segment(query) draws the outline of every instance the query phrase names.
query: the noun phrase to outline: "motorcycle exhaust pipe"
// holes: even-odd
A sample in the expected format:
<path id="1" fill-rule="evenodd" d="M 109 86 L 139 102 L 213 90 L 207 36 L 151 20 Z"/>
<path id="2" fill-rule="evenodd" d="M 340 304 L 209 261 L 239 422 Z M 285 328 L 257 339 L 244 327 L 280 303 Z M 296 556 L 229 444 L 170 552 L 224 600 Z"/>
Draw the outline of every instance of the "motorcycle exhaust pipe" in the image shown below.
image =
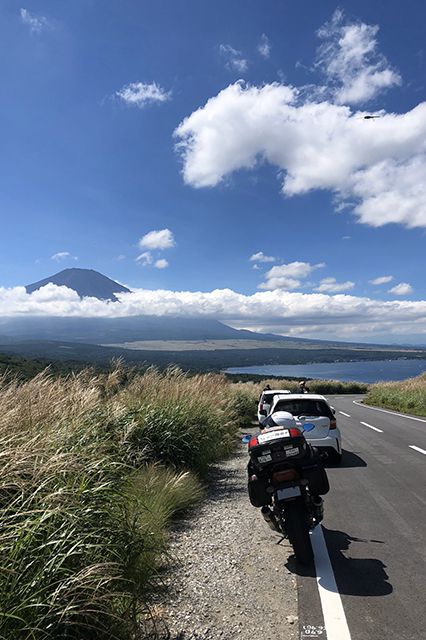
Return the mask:
<path id="1" fill-rule="evenodd" d="M 261 509 L 261 513 L 265 521 L 268 525 L 273 531 L 280 532 L 280 529 L 275 515 L 268 506 L 263 506 Z"/>

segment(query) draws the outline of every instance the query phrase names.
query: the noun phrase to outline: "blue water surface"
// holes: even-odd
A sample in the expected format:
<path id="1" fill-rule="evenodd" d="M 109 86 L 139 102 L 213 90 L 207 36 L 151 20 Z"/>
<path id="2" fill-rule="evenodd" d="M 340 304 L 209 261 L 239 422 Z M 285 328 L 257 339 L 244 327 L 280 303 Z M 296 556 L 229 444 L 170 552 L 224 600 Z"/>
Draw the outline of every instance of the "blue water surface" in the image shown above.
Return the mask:
<path id="1" fill-rule="evenodd" d="M 276 376 L 306 377 L 316 379 L 332 379 L 342 381 L 353 381 L 371 383 L 380 381 L 401 380 L 419 375 L 426 371 L 426 359 L 403 359 L 399 360 L 366 361 L 333 363 L 320 363 L 301 365 L 264 365 L 228 368 L 226 373 L 236 373 L 257 374 L 267 377 L 271 375 Z"/>

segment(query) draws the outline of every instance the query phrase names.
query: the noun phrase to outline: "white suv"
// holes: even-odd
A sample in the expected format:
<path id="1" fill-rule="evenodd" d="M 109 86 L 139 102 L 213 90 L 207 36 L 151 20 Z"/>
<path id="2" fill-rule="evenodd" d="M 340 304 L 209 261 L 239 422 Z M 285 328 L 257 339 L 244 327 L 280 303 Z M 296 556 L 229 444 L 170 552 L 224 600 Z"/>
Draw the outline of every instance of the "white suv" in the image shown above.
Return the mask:
<path id="1" fill-rule="evenodd" d="M 290 390 L 268 390 L 263 391 L 260 396 L 259 400 L 258 405 L 257 417 L 259 422 L 265 418 L 269 414 L 271 406 L 275 397 L 278 395 L 290 394 Z"/>
<path id="2" fill-rule="evenodd" d="M 275 412 L 282 411 L 289 412 L 295 419 L 297 427 L 303 428 L 304 424 L 313 424 L 315 428 L 305 433 L 306 440 L 313 446 L 325 448 L 331 461 L 338 464 L 342 459 L 341 436 L 340 431 L 337 426 L 334 409 L 330 406 L 324 396 L 315 394 L 287 394 L 283 395 L 275 395 L 269 414 L 272 419 Z"/>

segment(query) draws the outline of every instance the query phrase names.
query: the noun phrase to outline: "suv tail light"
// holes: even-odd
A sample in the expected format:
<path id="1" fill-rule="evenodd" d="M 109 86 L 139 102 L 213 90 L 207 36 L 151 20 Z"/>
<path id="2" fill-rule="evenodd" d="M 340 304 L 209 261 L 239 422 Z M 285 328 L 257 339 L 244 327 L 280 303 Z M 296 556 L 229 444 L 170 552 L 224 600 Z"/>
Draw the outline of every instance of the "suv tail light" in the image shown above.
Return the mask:
<path id="1" fill-rule="evenodd" d="M 335 418 L 331 418 L 333 419 L 330 419 L 330 430 L 332 429 L 336 429 L 337 427 L 336 419 Z"/>
<path id="2" fill-rule="evenodd" d="M 289 431 L 291 437 L 294 438 L 300 437 L 302 434 L 302 432 L 297 428 L 290 428 Z"/>
<path id="3" fill-rule="evenodd" d="M 277 483 L 290 481 L 300 477 L 299 476 L 298 472 L 294 469 L 286 469 L 288 470 L 283 470 L 273 473 L 272 477 L 272 481 Z"/>

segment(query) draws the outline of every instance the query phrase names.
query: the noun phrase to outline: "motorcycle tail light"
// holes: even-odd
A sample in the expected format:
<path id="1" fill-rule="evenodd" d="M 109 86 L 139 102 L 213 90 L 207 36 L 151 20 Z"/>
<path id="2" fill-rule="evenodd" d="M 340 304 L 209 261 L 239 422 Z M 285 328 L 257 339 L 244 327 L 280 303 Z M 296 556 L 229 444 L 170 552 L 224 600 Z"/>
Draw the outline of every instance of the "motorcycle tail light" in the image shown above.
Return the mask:
<path id="1" fill-rule="evenodd" d="M 248 444 L 248 447 L 249 449 L 258 445 L 258 438 L 255 436 L 251 438 Z"/>
<path id="2" fill-rule="evenodd" d="M 337 427 L 336 419 L 330 419 L 330 427 L 328 428 L 332 429 L 336 429 Z"/>
<path id="3" fill-rule="evenodd" d="M 301 431 L 297 428 L 290 428 L 289 431 L 291 437 L 300 437 L 301 435 Z"/>
<path id="4" fill-rule="evenodd" d="M 272 481 L 277 483 L 290 481 L 300 477 L 299 476 L 298 472 L 294 469 L 286 469 L 288 470 L 284 470 L 278 471 L 273 473 L 272 477 Z"/>

